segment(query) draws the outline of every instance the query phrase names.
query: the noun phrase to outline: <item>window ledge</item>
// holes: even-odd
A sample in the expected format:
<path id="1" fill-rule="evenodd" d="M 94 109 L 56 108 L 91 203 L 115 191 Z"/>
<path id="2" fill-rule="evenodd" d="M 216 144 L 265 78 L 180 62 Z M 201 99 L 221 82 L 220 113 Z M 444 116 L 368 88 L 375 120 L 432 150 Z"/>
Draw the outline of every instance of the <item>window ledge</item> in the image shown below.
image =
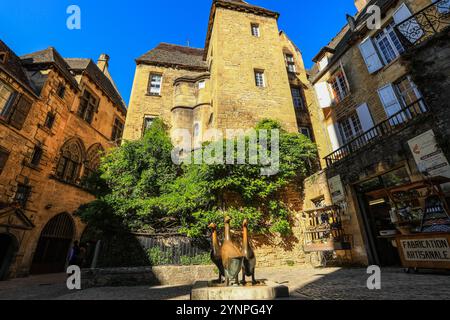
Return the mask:
<path id="1" fill-rule="evenodd" d="M 40 166 L 38 165 L 34 165 L 29 162 L 24 160 L 22 163 L 22 165 L 33 170 L 40 172 L 42 172 L 42 169 L 38 167 Z"/>
<path id="2" fill-rule="evenodd" d="M 38 124 L 38 128 L 47 133 L 48 135 L 52 136 L 56 135 L 52 132 L 52 130 L 45 126 L 41 124 Z"/>
<path id="3" fill-rule="evenodd" d="M 158 98 L 160 98 L 163 96 L 160 94 L 154 94 L 146 93 L 146 96 Z"/>

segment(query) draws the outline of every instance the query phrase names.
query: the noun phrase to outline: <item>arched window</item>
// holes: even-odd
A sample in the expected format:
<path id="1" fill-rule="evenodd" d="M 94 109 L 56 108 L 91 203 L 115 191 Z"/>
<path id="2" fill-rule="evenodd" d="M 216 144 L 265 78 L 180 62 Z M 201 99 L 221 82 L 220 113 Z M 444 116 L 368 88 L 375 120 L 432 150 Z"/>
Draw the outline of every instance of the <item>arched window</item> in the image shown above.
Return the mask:
<path id="1" fill-rule="evenodd" d="M 61 149 L 60 154 L 60 158 L 57 167 L 56 173 L 57 177 L 67 182 L 76 182 L 79 176 L 81 170 L 81 166 L 83 162 L 83 158 L 84 150 L 81 141 L 75 139 L 71 139 L 65 143 Z"/>
<path id="2" fill-rule="evenodd" d="M 87 158 L 85 166 L 85 171 L 84 175 L 87 176 L 99 169 L 101 158 L 104 152 L 104 149 L 100 143 L 98 143 L 93 145 L 88 149 L 87 154 Z"/>

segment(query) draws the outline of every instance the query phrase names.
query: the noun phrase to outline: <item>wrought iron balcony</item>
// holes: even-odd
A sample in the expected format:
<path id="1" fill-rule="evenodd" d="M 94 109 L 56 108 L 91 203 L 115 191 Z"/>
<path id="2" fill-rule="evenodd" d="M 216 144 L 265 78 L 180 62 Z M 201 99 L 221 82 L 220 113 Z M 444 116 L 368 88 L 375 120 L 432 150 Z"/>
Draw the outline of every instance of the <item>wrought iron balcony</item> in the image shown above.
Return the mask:
<path id="1" fill-rule="evenodd" d="M 423 99 L 419 99 L 384 121 L 375 126 L 363 134 L 348 142 L 348 143 L 325 158 L 328 167 L 329 167 L 353 154 L 369 144 L 375 143 L 385 137 L 403 129 L 413 120 L 428 112 L 430 110 Z"/>
<path id="2" fill-rule="evenodd" d="M 407 48 L 420 44 L 435 34 L 450 26 L 450 0 L 439 0 L 421 10 L 405 20 L 397 24 L 395 28 L 397 34 L 404 46 Z"/>

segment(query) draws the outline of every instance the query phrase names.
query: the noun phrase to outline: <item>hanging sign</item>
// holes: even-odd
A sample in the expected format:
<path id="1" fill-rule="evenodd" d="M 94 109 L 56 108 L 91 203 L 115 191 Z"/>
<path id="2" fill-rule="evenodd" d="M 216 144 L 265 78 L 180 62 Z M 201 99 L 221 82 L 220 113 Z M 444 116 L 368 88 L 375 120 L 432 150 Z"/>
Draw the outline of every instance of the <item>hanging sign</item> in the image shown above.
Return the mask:
<path id="1" fill-rule="evenodd" d="M 406 261 L 415 261 L 438 262 L 450 262 L 450 246 L 448 240 L 444 238 L 440 239 L 440 238 L 420 239 L 402 240 L 400 241 L 403 251 L 404 257 Z"/>
<path id="2" fill-rule="evenodd" d="M 330 178 L 328 182 L 333 204 L 336 204 L 345 200 L 345 194 L 344 189 L 340 175 Z"/>
<path id="3" fill-rule="evenodd" d="M 445 177 L 450 178 L 450 166 L 448 161 L 443 152 L 440 148 L 436 140 L 433 130 L 430 130 L 414 138 L 408 142 L 410 148 L 414 156 L 414 158 L 418 167 L 421 172 L 427 172 L 430 176 L 435 177 L 441 176 Z"/>

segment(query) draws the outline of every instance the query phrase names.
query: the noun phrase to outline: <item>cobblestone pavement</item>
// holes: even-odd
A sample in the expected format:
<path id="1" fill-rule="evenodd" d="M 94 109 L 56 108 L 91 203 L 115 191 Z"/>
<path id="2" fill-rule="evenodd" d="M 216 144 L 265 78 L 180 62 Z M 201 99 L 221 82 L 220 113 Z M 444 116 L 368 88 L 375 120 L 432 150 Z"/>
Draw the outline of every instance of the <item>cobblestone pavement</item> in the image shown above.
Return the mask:
<path id="1" fill-rule="evenodd" d="M 366 284 L 368 276 L 365 269 L 347 269 L 331 268 L 321 269 L 299 268 L 271 268 L 259 270 L 257 277 L 261 279 L 267 279 L 289 286 L 292 300 L 345 300 L 349 299 L 364 300 L 378 300 L 382 299 L 393 300 L 450 300 L 450 275 L 446 274 L 425 273 L 417 274 L 406 274 L 400 269 L 384 269 L 382 273 L 382 290 L 374 291 L 368 290 Z M 143 286 L 134 287 L 96 288 L 73 292 L 67 290 L 65 286 L 66 275 L 62 274 L 54 275 L 31 277 L 23 279 L 17 279 L 0 283 L 0 299 L 24 300 L 28 299 L 37 300 L 41 299 L 70 300 L 189 300 L 190 286 L 153 287 Z"/>

